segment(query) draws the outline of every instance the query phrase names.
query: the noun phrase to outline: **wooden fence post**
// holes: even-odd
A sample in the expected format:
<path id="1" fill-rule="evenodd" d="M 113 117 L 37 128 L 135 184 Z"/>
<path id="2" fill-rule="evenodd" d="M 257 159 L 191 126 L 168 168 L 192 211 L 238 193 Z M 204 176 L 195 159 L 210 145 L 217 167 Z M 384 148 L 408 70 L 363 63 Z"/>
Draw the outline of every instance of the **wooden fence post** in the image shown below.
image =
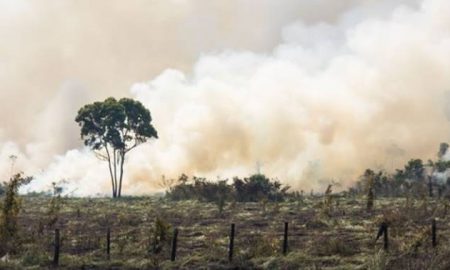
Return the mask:
<path id="1" fill-rule="evenodd" d="M 433 197 L 433 187 L 432 178 L 430 175 L 428 178 L 429 182 L 428 180 L 428 185 L 429 197 Z"/>
<path id="2" fill-rule="evenodd" d="M 382 222 L 380 225 L 377 236 L 375 241 L 379 239 L 382 234 L 383 236 L 383 244 L 384 250 L 388 250 L 389 243 L 388 240 L 388 224 L 386 222 Z"/>
<path id="3" fill-rule="evenodd" d="M 171 253 L 171 261 L 175 261 L 176 257 L 177 243 L 178 230 L 176 227 L 173 232 L 172 246 Z"/>
<path id="4" fill-rule="evenodd" d="M 436 221 L 433 217 L 432 221 L 432 225 L 431 229 L 432 235 L 432 246 L 433 248 L 437 246 L 436 235 Z"/>
<path id="5" fill-rule="evenodd" d="M 235 223 L 231 224 L 230 240 L 229 245 L 229 251 L 228 258 L 230 262 L 232 261 L 233 257 L 234 242 L 235 230 Z"/>
<path id="6" fill-rule="evenodd" d="M 284 225 L 284 231 L 283 248 L 283 255 L 286 255 L 287 254 L 288 246 L 288 222 L 285 222 Z"/>
<path id="7" fill-rule="evenodd" d="M 110 260 L 110 243 L 111 243 L 110 239 L 111 231 L 110 233 L 110 229 L 108 226 L 107 230 L 106 239 L 106 249 L 107 259 Z"/>
<path id="8" fill-rule="evenodd" d="M 59 261 L 60 245 L 60 234 L 59 229 L 55 229 L 54 249 L 54 253 L 53 264 L 54 266 L 58 266 L 59 265 Z"/>

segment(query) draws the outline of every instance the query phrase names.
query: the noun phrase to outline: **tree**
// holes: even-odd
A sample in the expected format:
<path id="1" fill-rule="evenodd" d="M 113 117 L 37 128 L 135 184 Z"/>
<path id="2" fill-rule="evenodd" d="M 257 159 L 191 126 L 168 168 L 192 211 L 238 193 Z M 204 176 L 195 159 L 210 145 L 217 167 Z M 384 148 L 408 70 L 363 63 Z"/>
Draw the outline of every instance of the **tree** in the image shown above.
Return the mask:
<path id="1" fill-rule="evenodd" d="M 449 144 L 444 142 L 440 144 L 438 154 L 438 158 L 441 159 L 443 158 L 447 151 L 449 147 Z"/>
<path id="2" fill-rule="evenodd" d="M 100 159 L 107 161 L 111 180 L 113 197 L 121 197 L 122 191 L 123 168 L 126 154 L 139 145 L 146 142 L 149 138 L 158 138 L 156 129 L 151 124 L 152 119 L 149 110 L 144 107 L 142 103 L 128 98 L 124 98 L 117 100 L 111 97 L 102 102 L 96 102 L 83 106 L 79 111 L 75 120 L 81 128 L 81 137 L 84 141 L 84 144 L 92 149 Z"/>
<path id="3" fill-rule="evenodd" d="M 423 162 L 421 159 L 412 159 L 405 165 L 404 172 L 405 176 L 409 179 L 413 181 L 422 181 L 424 177 L 425 170 Z"/>

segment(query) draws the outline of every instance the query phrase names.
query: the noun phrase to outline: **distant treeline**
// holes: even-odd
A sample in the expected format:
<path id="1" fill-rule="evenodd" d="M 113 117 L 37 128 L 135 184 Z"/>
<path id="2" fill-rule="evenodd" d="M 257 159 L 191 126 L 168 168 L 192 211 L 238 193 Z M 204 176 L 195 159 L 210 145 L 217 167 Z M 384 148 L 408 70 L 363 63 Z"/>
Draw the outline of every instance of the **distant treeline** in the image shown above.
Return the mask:
<path id="1" fill-rule="evenodd" d="M 367 169 L 353 187 L 349 189 L 349 193 L 367 193 L 367 190 L 372 189 L 374 194 L 378 196 L 417 196 L 422 197 L 427 196 L 431 197 L 435 196 L 439 197 L 443 196 L 450 197 L 450 162 L 446 156 L 449 146 L 447 143 L 441 143 L 438 152 L 436 161 L 430 160 L 424 162 L 420 159 L 412 159 L 407 162 L 402 169 L 397 169 L 394 173 L 389 173 L 384 170 L 377 170 Z"/>
<path id="2" fill-rule="evenodd" d="M 450 197 L 450 161 L 445 157 L 449 147 L 448 143 L 440 143 L 436 161 L 430 160 L 424 162 L 420 159 L 411 159 L 401 168 L 392 173 L 382 170 L 366 169 L 359 179 L 345 193 L 354 194 L 373 194 L 373 196 L 396 197 L 413 196 L 417 197 L 432 196 L 440 197 L 445 196 Z M 283 201 L 289 198 L 300 198 L 304 193 L 291 191 L 289 186 L 281 184 L 278 180 L 272 180 L 261 174 L 256 174 L 246 178 L 234 177 L 232 181 L 226 180 L 210 181 L 205 178 L 194 177 L 190 178 L 184 174 L 177 180 L 163 181 L 167 189 L 166 198 L 173 200 L 185 200 L 196 199 L 200 201 L 211 202 L 226 201 L 249 202 L 272 201 Z M 320 194 L 321 190 L 315 193 Z"/>

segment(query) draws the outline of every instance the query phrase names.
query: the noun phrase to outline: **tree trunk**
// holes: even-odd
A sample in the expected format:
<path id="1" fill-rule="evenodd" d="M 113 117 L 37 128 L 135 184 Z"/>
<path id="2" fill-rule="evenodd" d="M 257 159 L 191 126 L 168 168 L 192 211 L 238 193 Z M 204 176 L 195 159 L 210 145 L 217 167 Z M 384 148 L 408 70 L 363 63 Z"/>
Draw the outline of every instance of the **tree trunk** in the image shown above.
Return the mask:
<path id="1" fill-rule="evenodd" d="M 115 183 L 114 175 L 112 170 L 111 161 L 111 157 L 107 146 L 104 148 L 106 149 L 108 165 L 111 179 L 112 187 L 112 194 L 113 198 L 116 198 L 117 196 L 117 185 Z M 115 163 L 115 160 L 114 161 Z"/>
<path id="2" fill-rule="evenodd" d="M 116 151 L 114 148 L 113 153 L 113 161 L 114 171 L 114 175 L 113 180 L 115 184 L 115 192 L 114 192 L 116 195 L 112 196 L 115 197 L 117 197 L 117 165 L 116 162 L 117 164 L 117 158 Z"/>
<path id="3" fill-rule="evenodd" d="M 121 197 L 122 184 L 123 174 L 123 169 L 125 157 L 125 151 L 121 151 L 120 156 L 121 157 L 120 164 L 120 175 L 118 190 L 118 197 Z"/>
<path id="4" fill-rule="evenodd" d="M 108 161 L 109 162 L 109 166 L 111 171 L 111 177 L 113 193 L 113 198 L 116 198 L 117 196 L 117 183 L 115 175 L 115 171 L 116 169 L 114 165 L 114 171 L 113 173 L 111 163 L 112 162 Z M 115 162 L 114 160 L 113 162 Z"/>

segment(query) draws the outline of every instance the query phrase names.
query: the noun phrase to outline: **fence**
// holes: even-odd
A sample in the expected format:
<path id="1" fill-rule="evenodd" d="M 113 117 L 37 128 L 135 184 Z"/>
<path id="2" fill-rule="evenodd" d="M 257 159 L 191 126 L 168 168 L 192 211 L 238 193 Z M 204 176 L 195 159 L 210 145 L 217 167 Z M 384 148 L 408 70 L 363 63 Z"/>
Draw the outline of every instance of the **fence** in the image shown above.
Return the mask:
<path id="1" fill-rule="evenodd" d="M 232 223 L 230 226 L 228 248 L 228 261 L 232 263 L 235 250 L 235 241 L 239 236 L 239 227 Z M 64 231 L 56 228 L 54 232 L 53 251 L 53 265 L 58 266 L 61 253 L 61 237 L 64 233 Z M 378 241 L 381 236 L 383 236 L 383 247 L 387 252 L 389 249 L 389 224 L 385 222 L 382 222 L 379 227 L 378 232 L 374 241 Z M 287 255 L 289 251 L 293 251 L 289 244 L 289 239 L 290 235 L 289 230 L 289 223 L 284 221 L 284 229 L 282 235 L 282 244 L 280 248 L 280 254 Z M 177 227 L 173 231 L 172 242 L 171 240 L 170 260 L 175 261 L 177 257 L 177 250 L 179 238 L 179 234 L 183 235 Z M 104 253 L 107 260 L 111 260 L 111 228 L 107 227 L 104 235 L 105 249 Z M 436 220 L 432 219 L 430 227 L 430 232 L 431 244 L 434 249 L 437 245 L 437 229 Z M 94 248 L 98 248 L 100 246 L 98 242 L 101 238 L 97 238 L 97 245 L 94 244 Z M 88 248 L 91 248 L 90 244 Z"/>

